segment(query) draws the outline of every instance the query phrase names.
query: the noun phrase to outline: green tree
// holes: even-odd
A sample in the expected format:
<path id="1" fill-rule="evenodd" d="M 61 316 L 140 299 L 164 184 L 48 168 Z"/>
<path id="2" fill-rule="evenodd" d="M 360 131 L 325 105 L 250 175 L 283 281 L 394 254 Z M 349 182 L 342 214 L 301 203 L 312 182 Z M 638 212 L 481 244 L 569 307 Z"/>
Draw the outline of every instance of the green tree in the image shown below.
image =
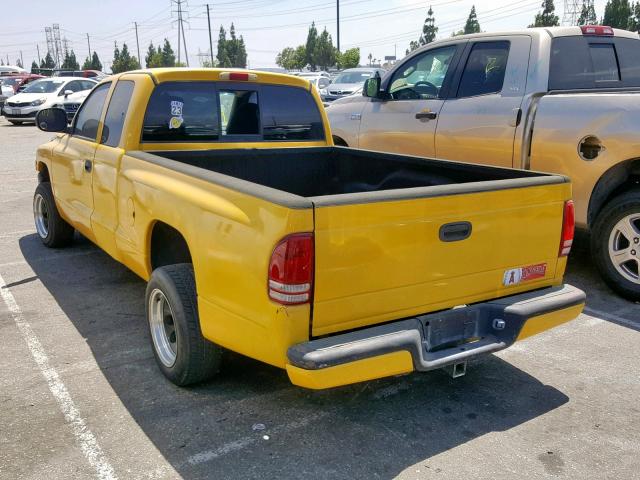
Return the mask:
<path id="1" fill-rule="evenodd" d="M 66 52 L 64 60 L 61 66 L 61 68 L 65 69 L 74 70 L 79 70 L 80 68 L 79 64 L 74 53 L 73 48 L 70 52 Z"/>
<path id="2" fill-rule="evenodd" d="M 117 43 L 114 50 L 114 59 L 112 65 L 112 71 L 114 74 L 132 70 L 139 69 L 140 67 L 138 60 L 130 54 L 127 44 L 123 43 L 122 51 L 118 50 Z"/>
<path id="3" fill-rule="evenodd" d="M 481 31 L 479 23 L 477 17 L 475 6 L 473 5 L 472 7 L 464 28 L 464 34 L 480 33 Z"/>
<path id="4" fill-rule="evenodd" d="M 220 67 L 227 68 L 231 66 L 230 59 L 227 52 L 227 45 L 226 32 L 222 25 L 220 28 L 217 49 L 217 54 L 216 58 Z"/>
<path id="5" fill-rule="evenodd" d="M 293 70 L 298 69 L 304 67 L 299 65 L 298 60 L 296 53 L 296 49 L 291 47 L 287 47 L 277 54 L 276 59 L 276 64 L 281 67 L 287 70 Z"/>
<path id="6" fill-rule="evenodd" d="M 411 41 L 408 48 L 405 53 L 407 55 L 420 47 L 420 45 L 419 41 Z"/>
<path id="7" fill-rule="evenodd" d="M 355 68 L 359 66 L 360 60 L 360 48 L 351 48 L 342 53 L 338 53 L 338 57 L 337 62 L 339 68 L 344 69 L 351 68 Z"/>
<path id="8" fill-rule="evenodd" d="M 439 28 L 435 26 L 435 22 L 434 13 L 431 7 L 429 7 L 427 18 L 425 19 L 422 31 L 422 34 L 419 39 L 419 45 L 426 45 L 434 41 L 436 37 Z"/>
<path id="9" fill-rule="evenodd" d="M 95 70 L 102 71 L 103 66 L 96 52 L 94 51 L 91 57 L 87 57 L 82 67 L 83 70 Z"/>
<path id="10" fill-rule="evenodd" d="M 165 37 L 162 49 L 158 46 L 158 53 L 160 53 L 162 57 L 162 62 L 161 66 L 166 67 L 172 67 L 176 66 L 176 57 L 169 40 Z"/>
<path id="11" fill-rule="evenodd" d="M 578 25 L 595 25 L 598 23 L 594 5 L 590 2 L 583 2 L 581 12 L 577 22 Z"/>
<path id="12" fill-rule="evenodd" d="M 605 6 L 603 24 L 615 28 L 625 29 L 629 28 L 631 22 L 630 21 L 632 13 L 632 8 L 628 0 L 608 0 Z"/>
<path id="13" fill-rule="evenodd" d="M 640 2 L 637 2 L 632 5 L 632 13 L 631 17 L 629 21 L 628 29 L 631 31 L 640 32 Z"/>
<path id="14" fill-rule="evenodd" d="M 34 59 L 32 62 L 31 69 L 31 73 L 37 73 L 37 72 L 39 68 L 38 64 Z"/>
<path id="15" fill-rule="evenodd" d="M 42 68 L 46 68 L 51 69 L 55 67 L 55 62 L 49 52 L 48 51 L 44 59 L 42 59 L 40 66 Z"/>
<path id="16" fill-rule="evenodd" d="M 541 6 L 542 10 L 540 13 L 536 14 L 535 19 L 533 24 L 529 25 L 529 28 L 536 27 L 540 27 L 559 26 L 559 17 L 554 13 L 555 9 L 553 0 L 543 0 Z"/>
<path id="17" fill-rule="evenodd" d="M 323 31 L 317 39 L 315 46 L 314 58 L 316 63 L 324 70 L 326 70 L 336 64 L 337 57 L 336 53 L 337 51 L 332 42 L 331 36 L 325 27 Z"/>
<path id="18" fill-rule="evenodd" d="M 310 70 L 314 71 L 316 70 L 317 62 L 315 57 L 316 51 L 316 45 L 318 41 L 318 34 L 317 29 L 315 26 L 315 22 L 313 22 L 309 29 L 305 46 L 306 57 L 305 58 L 305 64 L 309 66 Z"/>

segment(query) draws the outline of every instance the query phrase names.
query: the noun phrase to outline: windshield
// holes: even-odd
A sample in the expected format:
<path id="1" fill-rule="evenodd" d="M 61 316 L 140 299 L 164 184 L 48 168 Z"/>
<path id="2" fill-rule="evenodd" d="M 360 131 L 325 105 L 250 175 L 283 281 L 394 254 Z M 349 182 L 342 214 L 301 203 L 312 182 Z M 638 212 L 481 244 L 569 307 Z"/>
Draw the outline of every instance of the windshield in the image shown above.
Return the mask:
<path id="1" fill-rule="evenodd" d="M 337 76 L 333 83 L 340 84 L 347 84 L 364 83 L 365 80 L 373 75 L 372 72 L 346 72 Z"/>
<path id="2" fill-rule="evenodd" d="M 23 93 L 52 93 L 58 90 L 65 82 L 61 80 L 40 80 L 32 83 L 23 90 Z"/>
<path id="3" fill-rule="evenodd" d="M 12 86 L 16 85 L 19 81 L 21 79 L 15 78 L 6 78 L 4 79 L 0 79 L 0 85 L 11 86 Z"/>

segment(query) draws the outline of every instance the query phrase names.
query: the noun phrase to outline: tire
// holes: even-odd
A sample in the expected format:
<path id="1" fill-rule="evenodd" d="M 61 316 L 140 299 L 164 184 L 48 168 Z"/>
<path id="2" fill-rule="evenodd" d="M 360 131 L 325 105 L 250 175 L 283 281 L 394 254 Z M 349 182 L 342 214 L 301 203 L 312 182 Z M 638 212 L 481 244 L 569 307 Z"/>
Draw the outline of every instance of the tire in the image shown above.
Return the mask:
<path id="1" fill-rule="evenodd" d="M 606 283 L 615 291 L 624 297 L 635 301 L 640 300 L 640 190 L 632 190 L 614 198 L 605 206 L 596 219 L 591 232 L 591 250 L 596 265 Z"/>
<path id="2" fill-rule="evenodd" d="M 222 349 L 204 338 L 201 333 L 198 311 L 196 289 L 193 268 L 191 264 L 182 263 L 161 267 L 153 271 L 146 290 L 146 313 L 154 356 L 161 371 L 171 382 L 179 386 L 185 386 L 209 380 L 219 371 L 222 353 Z"/>
<path id="3" fill-rule="evenodd" d="M 37 185 L 34 195 L 33 204 L 34 219 L 37 233 L 43 244 L 50 248 L 58 248 L 67 246 L 72 243 L 74 232 L 74 228 L 65 221 L 60 215 L 57 209 L 50 184 L 49 182 L 42 182 Z"/>
<path id="4" fill-rule="evenodd" d="M 16 125 L 22 125 L 23 123 L 22 121 L 8 120 L 11 124 Z"/>

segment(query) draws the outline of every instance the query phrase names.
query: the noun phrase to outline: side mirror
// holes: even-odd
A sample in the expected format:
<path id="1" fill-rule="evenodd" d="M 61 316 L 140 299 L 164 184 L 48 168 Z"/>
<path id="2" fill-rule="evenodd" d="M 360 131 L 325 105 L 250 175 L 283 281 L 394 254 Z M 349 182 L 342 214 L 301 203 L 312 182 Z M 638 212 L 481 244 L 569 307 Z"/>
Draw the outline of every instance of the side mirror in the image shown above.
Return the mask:
<path id="1" fill-rule="evenodd" d="M 64 95 L 65 99 L 68 95 L 75 93 L 71 90 L 64 90 Z"/>
<path id="2" fill-rule="evenodd" d="M 364 97 L 375 98 L 380 98 L 380 91 L 381 79 L 378 73 L 374 77 L 368 78 L 365 82 L 363 88 L 362 93 Z"/>
<path id="3" fill-rule="evenodd" d="M 40 110 L 36 115 L 35 122 L 40 130 L 48 132 L 63 132 L 67 130 L 67 116 L 65 110 L 58 108 L 48 108 Z"/>

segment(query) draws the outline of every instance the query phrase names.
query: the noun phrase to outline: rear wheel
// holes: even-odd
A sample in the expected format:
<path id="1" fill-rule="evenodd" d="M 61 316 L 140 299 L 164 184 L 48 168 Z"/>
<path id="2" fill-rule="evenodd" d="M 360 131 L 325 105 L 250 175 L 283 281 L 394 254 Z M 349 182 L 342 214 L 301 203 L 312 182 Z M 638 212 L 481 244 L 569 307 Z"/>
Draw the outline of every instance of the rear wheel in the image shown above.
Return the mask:
<path id="1" fill-rule="evenodd" d="M 170 381 L 179 386 L 184 386 L 208 380 L 218 372 L 221 360 L 221 348 L 205 339 L 201 333 L 197 303 L 196 287 L 192 265 L 184 263 L 160 267 L 153 272 L 146 291 L 146 310 L 154 354 L 159 368 Z"/>
<path id="2" fill-rule="evenodd" d="M 60 215 L 57 209 L 50 184 L 49 182 L 41 182 L 36 188 L 33 200 L 33 212 L 36 231 L 42 242 L 46 247 L 55 248 L 67 246 L 73 241 L 74 228 L 65 221 Z"/>
<path id="3" fill-rule="evenodd" d="M 606 283 L 614 290 L 623 296 L 632 300 L 640 300 L 640 191 L 634 190 L 616 197 L 608 203 L 598 216 L 594 224 L 591 235 L 591 246 L 595 262 Z"/>

